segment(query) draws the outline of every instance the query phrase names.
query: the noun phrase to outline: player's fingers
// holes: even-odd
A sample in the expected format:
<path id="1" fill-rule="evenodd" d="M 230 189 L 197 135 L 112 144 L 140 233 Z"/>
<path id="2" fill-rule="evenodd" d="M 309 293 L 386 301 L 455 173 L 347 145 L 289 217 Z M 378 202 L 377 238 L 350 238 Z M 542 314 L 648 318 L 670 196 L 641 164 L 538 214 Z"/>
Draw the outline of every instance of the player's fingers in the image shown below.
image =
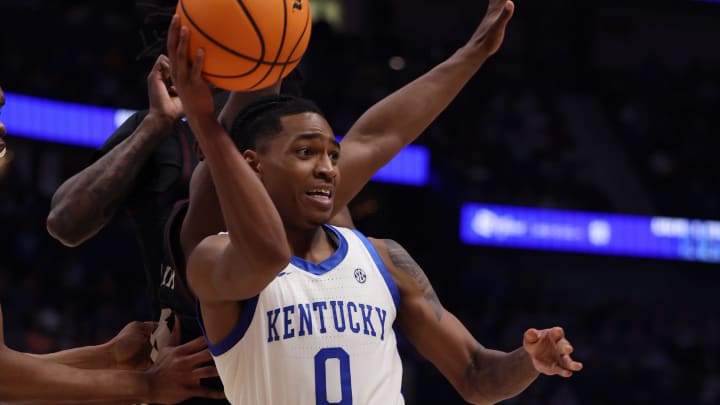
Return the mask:
<path id="1" fill-rule="evenodd" d="M 179 20 L 179 15 L 174 15 L 171 21 L 170 28 L 169 26 L 168 33 L 167 42 L 166 44 L 170 59 L 174 59 L 173 58 L 177 49 L 178 38 Z"/>
<path id="2" fill-rule="evenodd" d="M 582 370 L 583 364 L 572 359 L 571 356 L 566 354 L 562 356 L 560 362 L 558 363 L 558 367 L 564 370 L 571 371 L 571 372 L 578 371 Z"/>
<path id="3" fill-rule="evenodd" d="M 579 371 L 583 369 L 583 364 L 580 362 L 575 361 L 568 355 L 564 355 L 563 358 L 563 367 L 568 370 L 573 371 Z"/>
<path id="4" fill-rule="evenodd" d="M 191 390 L 191 397 L 207 398 L 216 399 L 225 399 L 225 395 L 223 391 L 209 388 L 199 387 Z"/>
<path id="5" fill-rule="evenodd" d="M 164 80 L 168 79 L 171 75 L 171 67 L 169 59 L 168 60 L 167 57 L 163 60 L 158 61 L 158 70 Z"/>
<path id="6" fill-rule="evenodd" d="M 525 331 L 524 338 L 525 342 L 532 344 L 532 343 L 536 343 L 540 338 L 540 332 L 536 329 L 532 328 Z"/>
<path id="7" fill-rule="evenodd" d="M 553 327 L 550 331 L 550 337 L 554 342 L 558 342 L 562 339 L 564 338 L 564 332 L 563 328 L 559 327 Z"/>
<path id="8" fill-rule="evenodd" d="M 557 343 L 557 347 L 560 354 L 567 355 L 571 354 L 574 350 L 574 349 L 570 343 L 564 338 L 563 338 Z"/>
<path id="9" fill-rule="evenodd" d="M 212 360 L 212 356 L 209 350 L 202 350 L 195 353 L 191 354 L 187 356 L 186 360 L 189 364 L 194 365 L 202 364 L 208 362 Z"/>
<path id="10" fill-rule="evenodd" d="M 498 24 L 502 26 L 506 26 L 512 17 L 514 13 L 514 3 L 511 1 L 507 1 L 504 6 L 502 13 L 497 23 Z"/>
<path id="11" fill-rule="evenodd" d="M 563 377 L 568 378 L 572 376 L 573 374 L 571 371 L 562 369 L 558 374 L 559 375 Z"/>
<path id="12" fill-rule="evenodd" d="M 190 354 L 198 352 L 206 348 L 207 344 L 204 337 L 200 336 L 178 347 L 180 354 Z"/>
<path id="13" fill-rule="evenodd" d="M 180 29 L 179 37 L 176 54 L 177 58 L 173 63 L 177 66 L 175 68 L 181 79 L 186 77 L 188 64 L 188 43 L 189 31 L 186 26 L 182 26 Z"/>
<path id="14" fill-rule="evenodd" d="M 144 335 L 150 336 L 158 326 L 158 322 L 150 321 L 146 321 L 142 323 L 141 328 Z"/>
<path id="15" fill-rule="evenodd" d="M 201 367 L 193 370 L 192 374 L 194 378 L 201 379 L 217 377 L 219 376 L 216 367 L 212 366 Z"/>
<path id="16" fill-rule="evenodd" d="M 194 61 L 191 74 L 193 78 L 201 78 L 204 62 L 205 52 L 203 48 L 199 48 L 197 51 L 195 60 Z"/>

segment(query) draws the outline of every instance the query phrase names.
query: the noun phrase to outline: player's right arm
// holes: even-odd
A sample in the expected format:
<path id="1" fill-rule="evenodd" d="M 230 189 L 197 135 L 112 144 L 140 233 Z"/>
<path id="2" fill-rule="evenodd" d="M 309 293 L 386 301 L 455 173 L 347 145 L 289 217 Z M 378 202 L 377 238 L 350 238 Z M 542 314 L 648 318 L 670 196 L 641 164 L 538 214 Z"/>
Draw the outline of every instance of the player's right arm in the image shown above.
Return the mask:
<path id="1" fill-rule="evenodd" d="M 180 234 L 180 239 L 183 251 L 186 258 L 195 247 L 206 237 L 225 230 L 225 224 L 221 215 L 207 215 L 211 210 L 216 212 L 220 205 L 211 176 L 209 168 L 206 163 L 201 161 L 196 166 L 191 177 L 189 187 L 189 202 L 188 209 L 183 222 Z M 228 99 L 219 115 L 218 120 L 223 127 L 230 128 L 235 118 L 242 109 L 260 96 L 279 93 L 281 81 L 275 85 L 261 90 L 249 92 L 231 92 Z"/>
<path id="2" fill-rule="evenodd" d="M 179 19 L 175 16 L 171 24 L 168 35 L 168 48 L 171 61 L 171 75 L 187 112 L 187 119 L 199 143 L 214 183 L 228 234 L 208 236 L 195 248 L 188 258 L 187 275 L 189 284 L 201 302 L 238 302 L 257 295 L 290 261 L 290 250 L 282 221 L 276 208 L 254 169 L 238 150 L 234 143 L 215 117 L 213 102 L 208 85 L 202 76 L 203 52 L 198 49 L 198 56 L 193 63 L 188 63 L 188 27 L 179 27 Z"/>
<path id="3" fill-rule="evenodd" d="M 179 18 L 174 15 L 168 34 L 168 48 L 171 61 L 171 74 L 186 111 L 188 121 L 198 141 L 213 180 L 228 234 L 208 236 L 189 254 L 187 266 L 188 283 L 200 302 L 207 335 L 212 340 L 223 337 L 236 324 L 239 313 L 239 302 L 255 296 L 266 287 L 290 261 L 290 250 L 283 223 L 275 206 L 256 173 L 257 168 L 250 165 L 215 117 L 212 99 L 208 86 L 202 75 L 204 51 L 200 48 L 193 63 L 188 62 L 188 28 L 179 26 Z"/>
<path id="4" fill-rule="evenodd" d="M 66 246 L 78 246 L 99 232 L 110 220 L 121 205 L 131 193 L 141 169 L 157 146 L 170 134 L 176 122 L 183 114 L 182 106 L 173 89 L 167 87 L 166 82 L 169 76 L 169 62 L 166 56 L 160 55 L 147 78 L 150 110 L 133 130 L 139 116 L 132 117 L 117 130 L 115 134 L 132 133 L 95 162 L 63 183 L 52 197 L 51 208 L 46 224 L 49 234 Z"/>

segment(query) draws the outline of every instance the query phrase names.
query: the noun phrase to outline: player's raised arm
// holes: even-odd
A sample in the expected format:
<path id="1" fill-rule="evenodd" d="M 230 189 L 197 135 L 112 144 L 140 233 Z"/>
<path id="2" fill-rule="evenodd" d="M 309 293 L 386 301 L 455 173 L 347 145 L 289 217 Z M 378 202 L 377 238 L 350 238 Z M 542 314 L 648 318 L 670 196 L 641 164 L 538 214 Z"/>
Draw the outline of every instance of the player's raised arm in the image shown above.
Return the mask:
<path id="1" fill-rule="evenodd" d="M 197 57 L 192 63 L 188 63 L 188 27 L 179 27 L 178 17 L 174 16 L 169 32 L 168 40 L 172 77 L 187 113 L 188 122 L 194 132 L 207 162 L 216 190 L 229 235 L 217 235 L 206 238 L 190 255 L 187 268 L 189 282 L 196 295 L 203 301 L 239 301 L 254 296 L 265 287 L 290 260 L 290 251 L 282 221 L 271 199 L 255 172 L 238 150 L 234 143 L 216 119 L 213 102 L 207 82 L 202 77 L 204 51 L 198 50 Z"/>
<path id="2" fill-rule="evenodd" d="M 407 338 L 420 353 L 434 364 L 466 401 L 476 404 L 492 404 L 517 395 L 536 379 L 539 373 L 568 377 L 582 368 L 581 364 L 572 360 L 571 355 L 573 348 L 565 338 L 561 328 L 541 330 L 530 329 L 525 333 L 523 346 L 509 353 L 488 349 L 479 344 L 461 322 L 442 306 L 425 273 L 404 248 L 394 241 L 371 239 L 387 266 L 400 292 L 399 324 Z"/>
<path id="3" fill-rule="evenodd" d="M 46 226 L 50 235 L 67 246 L 78 246 L 99 232 L 111 219 L 117 210 L 128 197 L 135 184 L 141 169 L 157 146 L 170 134 L 175 123 L 184 113 L 178 97 L 166 85 L 169 75 L 169 61 L 165 55 L 159 56 L 147 78 L 150 107 L 146 115 L 138 113 L 126 121 L 116 132 L 118 137 L 131 131 L 129 136 L 117 144 L 113 145 L 115 135 L 107 142 L 111 149 L 95 162 L 64 182 L 53 195 Z"/>
<path id="4" fill-rule="evenodd" d="M 181 245 L 186 258 L 195 247 L 206 237 L 226 229 L 222 215 L 215 215 L 209 214 L 216 212 L 220 206 L 208 165 L 204 162 L 199 162 L 194 169 L 189 186 L 189 201 L 188 210 L 183 221 L 180 236 Z M 223 127 L 230 128 L 234 119 L 243 108 L 259 97 L 272 94 L 278 94 L 281 81 L 275 85 L 261 90 L 249 92 L 231 92 L 217 119 Z"/>
<path id="5" fill-rule="evenodd" d="M 386 164 L 403 148 L 416 139 L 439 115 L 452 101 L 490 56 L 497 52 L 503 41 L 506 27 L 514 11 L 514 4 L 509 0 L 490 0 L 486 14 L 469 41 L 449 58 L 415 80 L 381 100 L 362 115 L 342 140 L 343 158 L 340 162 L 340 171 L 353 174 L 345 177 L 336 197 L 336 210 L 342 209 L 362 188 L 374 173 Z"/>

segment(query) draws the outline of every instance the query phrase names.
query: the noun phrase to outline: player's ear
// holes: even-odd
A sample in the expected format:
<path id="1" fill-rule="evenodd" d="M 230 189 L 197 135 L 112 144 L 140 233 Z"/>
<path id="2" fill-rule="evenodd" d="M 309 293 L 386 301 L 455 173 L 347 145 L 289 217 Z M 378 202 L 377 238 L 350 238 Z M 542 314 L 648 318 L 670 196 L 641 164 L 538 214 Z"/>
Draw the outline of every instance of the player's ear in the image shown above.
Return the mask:
<path id="1" fill-rule="evenodd" d="M 259 174 L 261 171 L 261 165 L 258 159 L 258 155 L 256 151 L 248 149 L 244 153 L 243 151 L 243 156 L 248 163 L 255 172 Z"/>

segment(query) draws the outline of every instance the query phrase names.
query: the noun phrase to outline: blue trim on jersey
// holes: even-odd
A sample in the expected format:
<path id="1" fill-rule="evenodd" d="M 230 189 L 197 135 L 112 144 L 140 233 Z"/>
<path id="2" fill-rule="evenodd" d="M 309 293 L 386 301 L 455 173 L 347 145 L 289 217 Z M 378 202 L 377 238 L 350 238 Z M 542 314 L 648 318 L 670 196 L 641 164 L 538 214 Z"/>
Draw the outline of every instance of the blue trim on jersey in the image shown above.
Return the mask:
<path id="1" fill-rule="evenodd" d="M 318 264 L 306 260 L 295 256 L 291 256 L 291 263 L 295 266 L 312 274 L 317 275 L 322 275 L 335 268 L 346 257 L 348 250 L 348 246 L 347 242 L 340 232 L 328 225 L 323 225 L 323 228 L 331 232 L 336 236 L 338 243 L 338 247 L 334 253 L 326 260 Z"/>
<path id="2" fill-rule="evenodd" d="M 196 300 L 197 306 L 197 319 L 201 330 L 207 343 L 209 350 L 213 356 L 218 357 L 231 349 L 242 339 L 249 328 L 255 312 L 258 300 L 258 295 L 245 301 L 240 317 L 239 321 L 235 328 L 224 338 L 219 342 L 213 345 L 210 341 L 205 330 L 200 309 L 200 305 L 198 300 Z"/>
<path id="3" fill-rule="evenodd" d="M 355 234 L 363 243 L 368 251 L 371 255 L 381 274 L 382 275 L 395 303 L 396 309 L 399 309 L 399 303 L 400 297 L 398 288 L 375 247 L 364 235 L 357 230 L 352 230 Z"/>

